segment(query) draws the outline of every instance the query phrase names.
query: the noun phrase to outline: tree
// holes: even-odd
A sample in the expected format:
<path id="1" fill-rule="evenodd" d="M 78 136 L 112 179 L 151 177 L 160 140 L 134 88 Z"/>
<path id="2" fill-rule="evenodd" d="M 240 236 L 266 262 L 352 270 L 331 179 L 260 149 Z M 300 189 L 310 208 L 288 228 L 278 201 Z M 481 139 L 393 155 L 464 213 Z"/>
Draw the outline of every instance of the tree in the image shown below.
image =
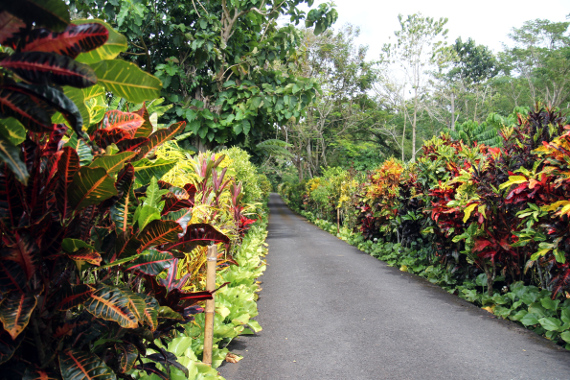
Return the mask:
<path id="1" fill-rule="evenodd" d="M 336 20 L 336 10 L 328 4 L 323 4 L 306 14 L 297 7 L 304 2 L 311 6 L 314 0 L 263 0 L 215 1 L 201 2 L 197 0 L 117 0 L 113 1 L 93 0 L 70 0 L 79 13 L 105 19 L 128 37 L 130 48 L 127 54 L 148 72 L 153 72 L 164 84 L 163 97 L 175 106 L 164 116 L 173 119 L 185 118 L 189 124 L 185 132 L 192 132 L 192 143 L 203 149 L 212 144 L 232 144 L 260 140 L 264 132 L 272 130 L 275 123 L 283 124 L 292 118 L 300 119 L 316 92 L 314 80 L 296 75 L 297 50 L 303 35 L 291 24 L 280 27 L 276 20 L 281 16 L 288 16 L 294 25 L 304 20 L 307 27 L 314 26 L 318 35 Z"/>
<path id="2" fill-rule="evenodd" d="M 309 177 L 317 175 L 321 167 L 330 164 L 329 159 L 334 150 L 333 146 L 345 135 L 361 127 L 369 117 L 364 111 L 370 106 L 368 93 L 376 79 L 375 62 L 366 61 L 367 46 L 356 46 L 354 39 L 359 35 L 359 29 L 351 25 L 346 25 L 337 31 L 330 30 L 317 36 L 310 30 L 305 30 L 305 59 L 301 62 L 302 76 L 315 79 L 320 91 L 308 109 L 306 117 L 287 124 L 282 127 L 283 138 L 293 145 L 292 150 L 300 178 L 303 178 L 305 171 Z"/>
<path id="3" fill-rule="evenodd" d="M 552 22 L 548 20 L 537 19 L 525 22 L 521 28 L 513 28 L 513 32 L 509 35 L 514 43 L 514 47 L 506 49 L 501 56 L 504 76 L 512 77 L 513 85 L 525 83 L 525 88 L 528 92 L 527 96 L 523 97 L 523 102 L 528 103 L 545 102 L 554 107 L 562 106 L 570 101 L 568 87 L 570 83 L 570 36 L 568 32 L 569 22 Z M 515 98 L 515 106 L 520 105 Z M 521 93 L 520 89 L 517 94 Z"/>
<path id="4" fill-rule="evenodd" d="M 428 90 L 427 83 L 430 69 L 442 64 L 446 57 L 444 46 L 447 30 L 443 28 L 447 22 L 446 18 L 435 19 L 430 17 L 425 17 L 418 13 L 404 17 L 400 14 L 398 18 L 401 29 L 395 32 L 396 40 L 393 44 L 384 44 L 381 59 L 385 64 L 393 64 L 398 63 L 404 70 L 405 89 L 409 88 L 413 99 L 411 119 L 412 129 L 412 155 L 411 160 L 415 162 L 417 127 L 418 116 L 422 109 L 421 99 L 425 96 Z"/>

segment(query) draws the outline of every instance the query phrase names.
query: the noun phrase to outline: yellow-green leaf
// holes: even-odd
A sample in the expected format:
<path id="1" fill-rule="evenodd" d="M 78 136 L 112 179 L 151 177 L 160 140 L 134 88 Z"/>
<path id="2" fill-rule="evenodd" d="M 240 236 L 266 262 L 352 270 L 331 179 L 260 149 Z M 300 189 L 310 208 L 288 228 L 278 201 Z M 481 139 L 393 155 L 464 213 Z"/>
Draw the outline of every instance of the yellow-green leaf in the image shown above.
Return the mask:
<path id="1" fill-rule="evenodd" d="M 465 208 L 464 210 L 464 214 L 463 223 L 466 223 L 470 216 L 473 211 L 478 205 L 477 203 L 473 203 Z"/>
<path id="2" fill-rule="evenodd" d="M 500 185 L 499 188 L 502 189 L 510 187 L 511 185 L 523 183 L 528 181 L 528 179 L 526 177 L 522 176 L 509 176 L 509 180 L 506 182 Z"/>
<path id="3" fill-rule="evenodd" d="M 152 75 L 145 72 L 133 63 L 128 62 L 121 60 L 116 59 L 112 60 L 107 60 L 92 64 L 91 66 L 95 72 L 98 79 L 98 83 L 102 85 L 109 91 L 116 95 L 135 103 L 140 103 L 158 98 L 162 87 L 160 80 Z"/>

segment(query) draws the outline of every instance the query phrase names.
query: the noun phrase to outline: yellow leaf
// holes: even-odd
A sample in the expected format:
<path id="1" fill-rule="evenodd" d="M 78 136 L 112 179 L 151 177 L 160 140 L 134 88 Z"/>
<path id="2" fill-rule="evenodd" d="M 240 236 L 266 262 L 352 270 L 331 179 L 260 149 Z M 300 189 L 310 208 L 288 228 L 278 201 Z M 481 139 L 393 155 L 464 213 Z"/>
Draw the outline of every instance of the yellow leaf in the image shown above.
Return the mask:
<path id="1" fill-rule="evenodd" d="M 408 272 L 408 269 L 406 265 L 402 265 L 400 268 L 400 271 L 404 272 Z"/>
<path id="2" fill-rule="evenodd" d="M 502 189 L 507 188 L 514 184 L 518 184 L 522 183 L 527 182 L 527 178 L 523 176 L 509 176 L 509 180 L 506 182 L 500 185 L 499 188 Z"/>
<path id="3" fill-rule="evenodd" d="M 473 211 L 478 205 L 477 203 L 473 203 L 465 208 L 464 213 L 463 223 L 466 223 L 470 216 Z"/>
<path id="4" fill-rule="evenodd" d="M 565 201 L 558 201 L 546 206 L 542 206 L 542 210 L 547 211 L 553 211 L 557 210 L 560 206 L 567 206 L 563 208 L 566 208 L 569 204 L 570 206 L 570 201 L 569 201 L 563 200 Z"/>
<path id="5" fill-rule="evenodd" d="M 493 307 L 482 307 L 482 309 L 487 311 L 488 312 L 492 314 L 494 314 L 494 307 L 496 306 L 491 306 Z"/>

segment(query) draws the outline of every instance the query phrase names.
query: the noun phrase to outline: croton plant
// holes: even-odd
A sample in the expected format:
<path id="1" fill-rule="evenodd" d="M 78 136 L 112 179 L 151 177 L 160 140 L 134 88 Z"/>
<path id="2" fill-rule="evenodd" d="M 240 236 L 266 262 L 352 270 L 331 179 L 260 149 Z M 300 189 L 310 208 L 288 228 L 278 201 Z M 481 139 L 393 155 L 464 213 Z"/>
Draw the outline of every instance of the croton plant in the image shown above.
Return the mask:
<path id="1" fill-rule="evenodd" d="M 184 129 L 186 123 L 178 123 L 156 131 L 144 106 L 137 112 L 99 111 L 92 107 L 94 91 L 105 97 L 105 89 L 136 102 L 156 96 L 160 82 L 131 64 L 114 58 L 126 47 L 125 39 L 100 21 L 70 23 L 67 7 L 62 0 L 20 0 L 0 3 L 0 161 L 0 364 L 3 378 L 28 379 L 130 378 L 137 369 L 168 378 L 154 363 L 186 369 L 177 363 L 175 357 L 153 343 L 167 336 L 202 310 L 195 302 L 213 297 L 210 292 L 188 293 L 182 290 L 188 278 L 177 278 L 177 261 L 196 246 L 216 242 L 229 243 L 229 238 L 208 224 L 190 224 L 195 188 L 192 184 L 178 188 L 158 179 L 174 164 L 153 158 L 154 149 Z M 153 348 L 155 353 L 147 355 L 147 348 Z"/>

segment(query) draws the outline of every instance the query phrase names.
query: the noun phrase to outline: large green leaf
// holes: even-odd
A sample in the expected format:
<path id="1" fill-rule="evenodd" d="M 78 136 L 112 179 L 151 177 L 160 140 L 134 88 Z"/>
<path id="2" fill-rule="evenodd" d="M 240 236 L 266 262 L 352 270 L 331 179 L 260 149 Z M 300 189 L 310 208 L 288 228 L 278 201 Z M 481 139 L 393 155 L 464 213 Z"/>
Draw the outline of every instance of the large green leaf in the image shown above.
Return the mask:
<path id="1" fill-rule="evenodd" d="M 140 152 L 135 159 L 140 159 L 146 156 L 156 148 L 156 147 L 169 140 L 184 130 L 186 122 L 178 122 L 180 123 L 175 123 L 165 129 L 161 129 L 153 133 L 149 137 L 149 142 L 142 146 Z"/>
<path id="2" fill-rule="evenodd" d="M 162 85 L 159 79 L 143 71 L 139 67 L 132 63 L 120 60 L 105 60 L 91 65 L 96 74 L 99 84 L 102 84 L 109 91 L 118 96 L 123 97 L 132 102 L 137 103 L 141 103 L 147 100 L 151 100 L 159 97 Z"/>
<path id="3" fill-rule="evenodd" d="M 169 171 L 175 166 L 178 161 L 174 159 L 167 160 L 162 158 L 152 161 L 146 158 L 144 158 L 138 161 L 132 162 L 135 172 L 136 177 L 136 181 L 142 185 L 146 185 L 150 182 L 152 178 L 160 179 Z"/>
<path id="4" fill-rule="evenodd" d="M 155 276 L 159 274 L 163 271 L 171 266 L 174 258 L 171 253 L 167 252 L 163 252 L 151 249 L 142 253 L 136 260 L 130 263 L 126 267 L 126 269 L 132 271 L 139 271 L 147 275 Z"/>
<path id="5" fill-rule="evenodd" d="M 100 284 L 96 290 L 84 304 L 87 311 L 96 317 L 101 318 L 105 320 L 117 322 L 121 327 L 128 328 L 136 328 L 139 321 L 135 313 L 131 310 L 129 298 L 121 289 Z"/>
<path id="6" fill-rule="evenodd" d="M 70 21 L 69 9 L 64 0 L 20 0 L 16 1 L 3 1 L 0 5 L 0 10 L 5 10 L 25 21 L 30 24 L 34 23 L 38 26 L 43 26 L 55 32 L 63 31 L 66 28 Z"/>
<path id="7" fill-rule="evenodd" d="M 68 194 L 69 192 L 70 203 L 75 210 L 79 210 L 90 205 L 99 203 L 113 196 L 119 195 L 114 185 L 114 180 L 109 176 L 104 168 L 96 168 L 82 167 L 74 176 L 73 181 L 69 187 Z"/>
<path id="8" fill-rule="evenodd" d="M 14 174 L 17 179 L 26 186 L 29 178 L 29 174 L 26 167 L 25 163 L 21 160 L 21 149 L 14 145 L 3 137 L 0 135 L 0 160 L 6 163 L 9 168 Z"/>
<path id="9" fill-rule="evenodd" d="M 126 152 L 113 155 L 106 155 L 98 157 L 89 165 L 90 168 L 103 167 L 106 171 L 109 176 L 113 176 L 119 172 L 123 167 L 125 163 L 135 156 L 135 152 Z"/>
<path id="10" fill-rule="evenodd" d="M 152 220 L 136 238 L 141 242 L 140 252 L 151 247 L 175 242 L 178 241 L 178 234 L 182 233 L 182 229 L 178 223 L 174 221 Z"/>
<path id="11" fill-rule="evenodd" d="M 84 352 L 71 349 L 63 352 L 58 355 L 60 369 L 63 380 L 116 380 L 116 376 L 112 370 L 96 355 L 90 352 Z"/>
<path id="12" fill-rule="evenodd" d="M 128 305 L 131 310 L 136 316 L 138 320 L 142 323 L 144 323 L 145 317 L 145 312 L 146 304 L 144 300 L 144 295 L 135 293 L 130 290 L 131 289 L 123 288 L 121 289 L 128 300 Z"/>
<path id="13" fill-rule="evenodd" d="M 4 329 L 9 333 L 12 339 L 16 339 L 24 330 L 29 323 L 30 317 L 37 304 L 37 299 L 35 295 L 28 296 L 22 293 L 12 292 L 5 297 L 0 305 L 0 321 L 2 321 Z"/>
<path id="14" fill-rule="evenodd" d="M 19 145 L 25 140 L 27 131 L 21 123 L 13 117 L 10 117 L 5 119 L 0 119 L 0 136 L 2 136 L 12 144 L 15 145 Z"/>
<path id="15" fill-rule="evenodd" d="M 95 23 L 103 25 L 108 31 L 109 35 L 106 43 L 102 46 L 89 52 L 80 54 L 76 59 L 77 61 L 90 64 L 105 60 L 110 60 L 116 58 L 121 52 L 125 52 L 128 47 L 127 38 L 123 35 L 117 32 L 108 24 L 101 20 L 95 19 L 97 20 L 74 20 L 74 24 Z"/>

